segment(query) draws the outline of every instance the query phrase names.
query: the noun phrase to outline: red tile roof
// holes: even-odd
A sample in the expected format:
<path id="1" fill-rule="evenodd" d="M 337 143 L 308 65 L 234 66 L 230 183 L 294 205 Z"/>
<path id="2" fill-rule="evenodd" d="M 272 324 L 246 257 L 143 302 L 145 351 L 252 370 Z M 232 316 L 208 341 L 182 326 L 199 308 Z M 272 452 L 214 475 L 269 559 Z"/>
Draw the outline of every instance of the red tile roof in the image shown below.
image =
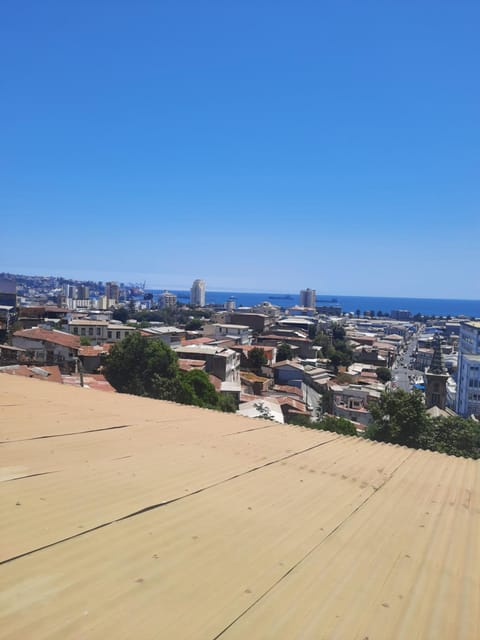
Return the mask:
<path id="1" fill-rule="evenodd" d="M 40 341 L 47 342 L 67 347 L 72 349 L 76 349 L 80 348 L 80 338 L 65 332 L 54 330 L 49 330 L 37 327 L 34 328 L 16 331 L 13 335 L 17 337 Z"/>
<path id="2" fill-rule="evenodd" d="M 197 337 L 199 338 L 187 339 L 182 339 L 181 344 L 183 346 L 185 346 L 197 344 L 208 344 L 216 341 L 215 340 L 214 338 L 204 337 Z"/>
<path id="3" fill-rule="evenodd" d="M 97 356 L 103 353 L 107 353 L 109 351 L 105 347 L 105 345 L 96 345 L 92 346 L 84 346 L 80 347 L 79 352 L 80 356 L 92 357 Z"/>
<path id="4" fill-rule="evenodd" d="M 296 387 L 289 385 L 274 385 L 273 388 L 274 391 L 278 391 L 287 394 L 291 393 L 303 398 L 303 394 L 302 390 L 297 387 Z"/>
<path id="5" fill-rule="evenodd" d="M 84 374 L 83 378 L 84 382 L 84 386 L 92 389 L 97 390 L 111 392 L 116 392 L 115 390 L 105 378 L 102 374 Z M 69 384 L 75 386 L 80 386 L 80 374 L 73 374 L 75 375 L 62 376 L 64 384 Z"/>
<path id="6" fill-rule="evenodd" d="M 189 371 L 193 369 L 204 369 L 206 364 L 206 360 L 199 360 L 184 358 L 179 358 L 178 361 L 179 368 L 183 371 Z"/>

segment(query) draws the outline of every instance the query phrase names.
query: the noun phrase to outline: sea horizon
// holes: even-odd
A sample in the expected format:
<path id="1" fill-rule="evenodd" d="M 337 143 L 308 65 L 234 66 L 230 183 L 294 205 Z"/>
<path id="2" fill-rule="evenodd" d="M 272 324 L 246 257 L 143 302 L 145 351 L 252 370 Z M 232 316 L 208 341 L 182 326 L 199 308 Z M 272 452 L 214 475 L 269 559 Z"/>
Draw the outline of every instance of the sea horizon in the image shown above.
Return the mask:
<path id="1" fill-rule="evenodd" d="M 320 294 L 316 296 L 317 306 L 339 305 L 343 313 L 371 311 L 386 313 L 390 314 L 393 310 L 404 309 L 409 311 L 414 315 L 418 313 L 426 315 L 443 316 L 455 316 L 480 317 L 480 300 L 445 298 L 427 298 L 390 296 L 358 296 L 335 294 Z M 216 290 L 206 290 L 206 304 L 223 305 L 229 300 L 235 300 L 236 307 L 253 306 L 268 301 L 283 308 L 298 305 L 300 296 L 298 292 L 289 293 Z M 190 293 L 189 289 L 169 289 L 172 293 L 176 294 L 180 302 L 184 299 L 189 299 Z M 145 290 L 155 295 L 162 293 L 165 289 L 152 289 Z"/>

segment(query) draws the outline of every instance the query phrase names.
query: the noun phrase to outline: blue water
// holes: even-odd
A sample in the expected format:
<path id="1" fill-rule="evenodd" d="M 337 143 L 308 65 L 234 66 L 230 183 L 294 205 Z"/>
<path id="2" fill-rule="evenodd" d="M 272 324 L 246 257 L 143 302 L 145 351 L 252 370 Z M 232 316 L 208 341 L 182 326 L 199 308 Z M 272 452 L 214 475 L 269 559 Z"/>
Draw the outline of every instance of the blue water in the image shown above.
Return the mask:
<path id="1" fill-rule="evenodd" d="M 444 316 L 454 316 L 463 315 L 469 317 L 480 317 L 480 300 L 466 300 L 415 298 L 365 297 L 355 296 L 325 295 L 317 294 L 317 306 L 326 305 L 339 305 L 343 312 L 370 311 L 388 313 L 396 309 L 407 309 L 413 314 L 419 313 L 427 315 Z M 234 299 L 237 307 L 244 306 L 252 306 L 267 301 L 283 308 L 292 306 L 299 303 L 299 293 L 281 295 L 272 293 L 222 292 L 206 290 L 206 304 L 213 304 L 222 305 L 229 299 Z M 172 290 L 178 296 L 178 301 L 188 303 L 190 295 L 189 291 Z M 148 290 L 156 296 L 163 290 Z"/>

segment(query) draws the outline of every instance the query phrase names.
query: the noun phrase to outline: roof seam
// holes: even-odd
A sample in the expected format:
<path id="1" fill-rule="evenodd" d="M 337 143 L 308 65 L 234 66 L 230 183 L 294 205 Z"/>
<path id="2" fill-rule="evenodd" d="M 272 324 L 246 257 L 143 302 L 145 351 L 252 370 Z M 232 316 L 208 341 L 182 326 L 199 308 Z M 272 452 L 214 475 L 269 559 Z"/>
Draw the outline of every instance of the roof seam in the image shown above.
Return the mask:
<path id="1" fill-rule="evenodd" d="M 339 523 L 320 541 L 316 544 L 299 560 L 293 565 L 264 592 L 240 614 L 222 630 L 210 640 L 217 640 L 263 599 L 272 591 L 290 574 L 297 568 L 354 515 L 368 503 L 371 498 L 389 482 L 397 471 L 404 463 L 408 461 L 415 452 L 413 449 L 392 471 L 379 487 L 371 485 L 372 491 L 368 496 Z"/>
<path id="2" fill-rule="evenodd" d="M 0 566 L 44 550 L 60 544 L 96 531 L 111 525 L 168 505 L 185 499 L 249 474 L 285 460 L 315 449 L 339 439 L 342 436 L 338 436 L 301 450 L 257 466 L 214 483 L 200 488 L 185 495 L 178 496 L 169 500 L 150 505 L 119 517 L 110 521 L 99 524 L 94 527 L 39 547 L 5 559 L 0 561 Z"/>
<path id="3" fill-rule="evenodd" d="M 92 433 L 111 430 L 119 429 L 123 429 L 129 427 L 136 426 L 140 426 L 137 424 L 128 424 L 124 425 L 116 425 L 108 427 L 93 429 L 81 431 L 64 433 L 56 434 L 50 434 L 38 436 L 35 436 L 31 438 L 12 440 L 0 441 L 0 445 L 3 444 L 8 444 L 22 442 L 27 442 L 35 440 L 72 436 Z"/>

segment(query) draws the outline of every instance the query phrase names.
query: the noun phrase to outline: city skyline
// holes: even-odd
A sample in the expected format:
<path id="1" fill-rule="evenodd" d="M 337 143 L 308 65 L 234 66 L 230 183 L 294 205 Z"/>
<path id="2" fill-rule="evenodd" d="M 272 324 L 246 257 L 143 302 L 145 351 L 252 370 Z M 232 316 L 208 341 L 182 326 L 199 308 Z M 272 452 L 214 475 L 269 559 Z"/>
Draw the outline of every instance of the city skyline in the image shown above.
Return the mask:
<path id="1" fill-rule="evenodd" d="M 0 270 L 14 273 L 55 274 L 82 280 L 147 281 L 150 287 L 187 290 L 196 276 L 206 280 L 209 290 L 295 292 L 309 284 L 324 295 L 398 296 L 480 300 L 480 280 L 475 271 L 480 230 L 478 172 L 480 87 L 475 82 L 480 55 L 477 28 L 480 6 L 473 3 L 432 3 L 391 6 L 376 2 L 243 4 L 238 6 L 215 3 L 171 5 L 148 3 L 139 10 L 127 4 L 70 5 L 54 1 L 45 5 L 10 5 L 2 11 L 0 51 L 9 64 L 1 71 L 5 99 L 0 105 L 3 158 L 0 180 L 3 243 Z"/>

